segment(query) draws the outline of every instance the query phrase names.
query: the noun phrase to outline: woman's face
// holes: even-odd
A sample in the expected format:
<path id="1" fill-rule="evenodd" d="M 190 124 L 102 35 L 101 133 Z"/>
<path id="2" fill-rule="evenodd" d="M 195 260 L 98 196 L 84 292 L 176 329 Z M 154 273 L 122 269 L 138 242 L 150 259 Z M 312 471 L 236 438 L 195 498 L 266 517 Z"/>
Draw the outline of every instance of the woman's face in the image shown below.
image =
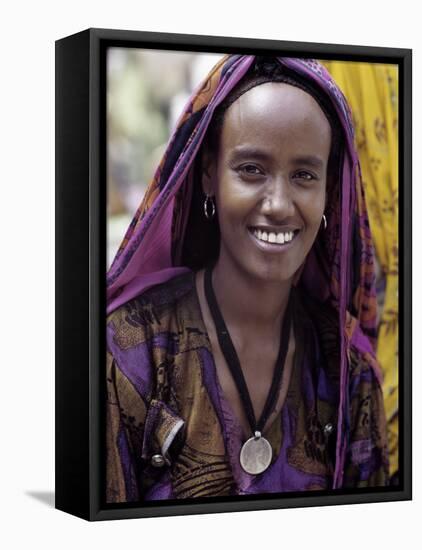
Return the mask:
<path id="1" fill-rule="evenodd" d="M 270 282 L 290 281 L 303 263 L 315 239 L 321 223 L 325 205 L 327 166 L 331 143 L 331 127 L 325 115 L 313 97 L 299 88 L 283 83 L 266 83 L 257 86 L 240 96 L 226 111 L 220 138 L 217 158 L 205 154 L 203 185 L 204 191 L 215 196 L 216 207 L 221 235 L 219 262 L 230 262 L 251 276 Z"/>

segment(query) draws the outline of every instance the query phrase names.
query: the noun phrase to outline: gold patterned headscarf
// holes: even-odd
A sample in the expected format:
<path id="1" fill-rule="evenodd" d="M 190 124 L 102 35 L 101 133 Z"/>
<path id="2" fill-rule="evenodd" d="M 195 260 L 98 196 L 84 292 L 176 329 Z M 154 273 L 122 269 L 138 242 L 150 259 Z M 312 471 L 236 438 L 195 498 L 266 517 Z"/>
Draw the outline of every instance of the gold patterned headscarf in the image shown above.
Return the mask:
<path id="1" fill-rule="evenodd" d="M 398 472 L 398 280 L 398 66 L 394 65 L 330 61 L 322 61 L 342 89 L 351 108 L 355 129 L 355 141 L 360 161 L 370 224 L 375 248 L 378 269 L 377 278 L 377 292 L 379 299 L 378 334 L 377 357 L 384 375 L 383 390 L 388 429 L 391 477 Z"/>

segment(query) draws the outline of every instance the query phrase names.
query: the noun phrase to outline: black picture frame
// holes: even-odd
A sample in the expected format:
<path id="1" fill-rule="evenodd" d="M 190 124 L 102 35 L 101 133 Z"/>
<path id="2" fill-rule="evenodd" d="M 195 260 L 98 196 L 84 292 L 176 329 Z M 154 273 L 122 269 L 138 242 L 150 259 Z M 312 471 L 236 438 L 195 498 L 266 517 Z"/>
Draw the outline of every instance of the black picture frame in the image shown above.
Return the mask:
<path id="1" fill-rule="evenodd" d="M 407 500 L 412 499 L 412 408 L 411 337 L 412 329 L 411 226 L 412 98 L 412 50 L 406 49 L 160 33 L 101 29 L 89 29 L 56 41 L 56 360 L 56 508 L 87 520 L 101 520 L 313 506 Z M 284 496 L 270 494 L 221 500 L 211 498 L 199 501 L 157 501 L 140 504 L 106 505 L 102 493 L 104 474 L 104 429 L 103 414 L 105 338 L 106 201 L 105 56 L 107 48 L 113 46 L 220 53 L 260 53 L 342 60 L 350 60 L 397 64 L 399 68 L 399 401 L 400 480 L 395 487 L 331 491 L 326 494 L 290 493 Z"/>

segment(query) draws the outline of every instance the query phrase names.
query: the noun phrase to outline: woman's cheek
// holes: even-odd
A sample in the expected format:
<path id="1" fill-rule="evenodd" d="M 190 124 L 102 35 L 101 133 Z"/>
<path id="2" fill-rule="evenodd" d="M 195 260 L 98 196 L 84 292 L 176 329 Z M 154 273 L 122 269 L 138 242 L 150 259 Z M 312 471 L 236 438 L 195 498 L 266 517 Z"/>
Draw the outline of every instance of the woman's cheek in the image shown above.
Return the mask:
<path id="1" fill-rule="evenodd" d="M 240 216 L 243 214 L 248 214 L 253 207 L 254 195 L 250 188 L 244 184 L 234 181 L 228 182 L 221 182 L 217 196 L 217 204 L 220 205 L 220 213 L 225 217 L 232 217 Z"/>
<path id="2" fill-rule="evenodd" d="M 301 208 L 302 212 L 306 213 L 308 219 L 311 225 L 319 226 L 322 220 L 322 217 L 324 213 L 325 201 L 325 190 L 323 194 L 320 189 L 316 189 L 315 192 L 308 195 L 301 202 Z"/>

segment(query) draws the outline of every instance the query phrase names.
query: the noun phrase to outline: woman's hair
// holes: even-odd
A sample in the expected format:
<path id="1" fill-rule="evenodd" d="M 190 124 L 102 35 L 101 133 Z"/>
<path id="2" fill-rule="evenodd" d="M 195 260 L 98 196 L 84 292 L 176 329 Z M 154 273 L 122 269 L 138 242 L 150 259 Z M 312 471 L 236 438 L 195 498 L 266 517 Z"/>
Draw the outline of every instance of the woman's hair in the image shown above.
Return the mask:
<path id="1" fill-rule="evenodd" d="M 185 236 L 182 258 L 182 264 L 196 270 L 217 259 L 219 253 L 220 233 L 216 214 L 212 221 L 207 220 L 204 215 L 204 202 L 205 196 L 202 190 L 202 155 L 205 148 L 216 158 L 219 151 L 220 140 L 226 111 L 239 97 L 254 87 L 267 82 L 278 82 L 285 83 L 298 87 L 311 95 L 317 102 L 329 121 L 331 129 L 331 146 L 327 169 L 327 196 L 332 198 L 339 193 L 340 170 L 343 148 L 343 132 L 337 115 L 331 101 L 326 94 L 309 80 L 299 75 L 290 69 L 279 64 L 277 60 L 271 57 L 259 56 L 245 75 L 218 106 L 215 110 L 200 151 L 194 165 L 194 181 L 191 205 Z M 329 205 L 327 200 L 326 214 L 329 218 Z"/>

